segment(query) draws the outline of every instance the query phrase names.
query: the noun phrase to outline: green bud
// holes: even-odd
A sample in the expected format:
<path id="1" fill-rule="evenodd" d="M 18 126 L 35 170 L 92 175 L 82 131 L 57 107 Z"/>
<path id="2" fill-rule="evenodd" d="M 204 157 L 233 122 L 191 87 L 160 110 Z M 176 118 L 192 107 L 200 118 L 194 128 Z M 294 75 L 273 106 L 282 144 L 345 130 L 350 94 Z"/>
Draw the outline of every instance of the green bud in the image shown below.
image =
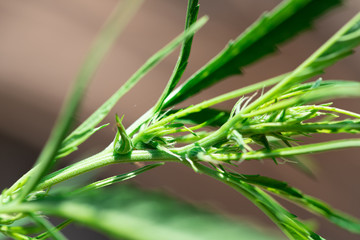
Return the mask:
<path id="1" fill-rule="evenodd" d="M 123 117 L 120 119 L 118 115 L 116 113 L 116 120 L 117 128 L 118 130 L 115 138 L 114 147 L 114 154 L 126 154 L 132 151 L 133 149 L 133 145 L 131 139 L 127 134 L 123 125 L 122 126 L 122 121 Z"/>

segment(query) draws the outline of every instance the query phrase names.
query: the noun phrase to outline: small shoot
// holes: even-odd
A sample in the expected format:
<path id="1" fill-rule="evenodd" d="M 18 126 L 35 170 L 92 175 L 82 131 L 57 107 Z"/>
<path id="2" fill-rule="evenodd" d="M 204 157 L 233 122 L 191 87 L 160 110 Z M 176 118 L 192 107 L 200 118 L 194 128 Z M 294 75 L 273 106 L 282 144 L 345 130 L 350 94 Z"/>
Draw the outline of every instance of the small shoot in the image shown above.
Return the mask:
<path id="1" fill-rule="evenodd" d="M 114 154 L 118 154 L 122 155 L 123 154 L 127 154 L 133 150 L 134 146 L 133 146 L 131 138 L 127 135 L 126 131 L 122 123 L 123 116 L 122 116 L 121 120 L 117 114 L 116 113 L 116 118 L 117 132 L 114 143 Z"/>

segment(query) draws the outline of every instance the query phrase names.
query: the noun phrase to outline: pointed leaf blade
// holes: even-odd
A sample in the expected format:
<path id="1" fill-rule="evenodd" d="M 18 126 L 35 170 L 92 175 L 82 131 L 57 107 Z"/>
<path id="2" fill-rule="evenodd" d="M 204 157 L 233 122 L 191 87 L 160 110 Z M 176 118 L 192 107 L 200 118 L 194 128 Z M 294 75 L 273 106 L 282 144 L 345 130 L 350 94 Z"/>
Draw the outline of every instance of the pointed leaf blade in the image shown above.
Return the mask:
<path id="1" fill-rule="evenodd" d="M 339 0 L 329 0 L 325 2 L 321 0 L 291 0 L 284 1 L 272 11 L 263 15 L 241 35 L 234 41 L 229 43 L 227 47 L 202 68 L 192 76 L 181 86 L 174 91 L 165 101 L 165 106 L 168 107 L 180 102 L 202 90 L 214 84 L 231 75 L 237 74 L 241 74 L 241 68 L 250 64 L 258 60 L 264 56 L 275 51 L 277 45 L 289 39 L 305 29 L 310 27 L 313 21 L 329 9 L 342 2 Z"/>

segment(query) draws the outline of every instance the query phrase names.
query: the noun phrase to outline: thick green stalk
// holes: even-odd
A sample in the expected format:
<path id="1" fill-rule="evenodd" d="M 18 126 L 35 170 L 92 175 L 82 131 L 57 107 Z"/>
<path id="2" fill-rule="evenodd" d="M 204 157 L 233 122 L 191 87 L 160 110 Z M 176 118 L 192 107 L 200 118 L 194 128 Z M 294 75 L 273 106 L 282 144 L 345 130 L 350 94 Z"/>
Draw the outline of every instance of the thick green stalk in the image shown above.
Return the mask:
<path id="1" fill-rule="evenodd" d="M 135 150 L 128 154 L 124 155 L 113 155 L 113 148 L 108 148 L 103 151 L 86 159 L 82 160 L 48 175 L 40 182 L 36 189 L 39 190 L 43 189 L 48 188 L 56 184 L 81 174 L 92 170 L 112 164 L 120 163 L 156 161 L 179 161 L 179 159 L 174 156 L 158 150 Z"/>

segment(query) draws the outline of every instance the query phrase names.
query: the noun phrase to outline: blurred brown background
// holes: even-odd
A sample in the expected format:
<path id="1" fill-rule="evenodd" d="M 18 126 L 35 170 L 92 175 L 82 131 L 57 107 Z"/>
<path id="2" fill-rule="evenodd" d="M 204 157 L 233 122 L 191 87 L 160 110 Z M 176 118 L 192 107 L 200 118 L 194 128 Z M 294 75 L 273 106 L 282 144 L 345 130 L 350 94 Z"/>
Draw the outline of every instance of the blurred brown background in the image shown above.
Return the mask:
<path id="1" fill-rule="evenodd" d="M 0 153 L 2 164 L 0 171 L 0 187 L 7 187 L 31 167 L 48 136 L 65 95 L 77 73 L 91 42 L 113 8 L 117 1 L 113 0 L 92 1 L 78 0 L 49 1 L 43 0 L 24 1 L 18 0 L 0 0 Z M 186 0 L 147 0 L 105 59 L 88 91 L 81 113 L 74 117 L 79 121 L 84 119 L 122 84 L 150 56 L 182 31 L 186 7 Z M 243 163 L 239 168 L 240 173 L 259 173 L 286 181 L 308 193 L 325 200 L 335 207 L 360 218 L 360 191 L 357 185 L 360 179 L 358 172 L 360 168 L 359 148 L 316 155 L 312 158 L 316 164 L 317 178 L 313 179 L 286 165 L 275 166 L 271 161 Z M 360 0 L 349 0 L 342 6 L 330 12 L 317 21 L 314 28 L 289 43 L 282 45 L 279 52 L 246 69 L 244 75 L 231 78 L 187 102 L 197 102 L 204 99 L 293 69 L 307 57 L 360 9 Z M 141 186 L 153 189 L 166 189 L 175 195 L 200 204 L 209 205 L 221 211 L 273 226 L 261 212 L 243 197 L 227 187 L 204 176 L 195 175 L 191 170 L 175 164 L 168 165 L 146 173 L 135 180 Z M 209 15 L 210 21 L 195 37 L 189 66 L 185 74 L 184 79 L 198 69 L 225 46 L 229 39 L 233 39 L 255 20 L 263 11 L 272 9 L 280 0 L 200 0 L 200 15 Z M 113 124 L 114 113 L 125 114 L 125 125 L 128 125 L 154 104 L 169 78 L 177 57 L 175 52 L 149 74 L 128 94 L 123 98 L 106 121 Z M 358 63 L 360 55 L 356 54 L 328 69 L 324 78 L 359 80 L 360 70 Z M 67 159 L 63 165 L 102 149 L 111 141 L 115 131 L 112 124 L 98 133 L 85 144 L 75 156 Z M 295 213 L 302 219 L 317 219 L 320 224 L 319 231 L 326 239 L 358 239 L 360 238 L 285 203 Z M 360 112 L 358 100 L 340 100 L 336 105 Z M 106 170 L 103 175 L 117 174 L 135 167 L 118 165 Z M 85 239 L 83 235 L 66 232 L 70 239 Z M 92 234 L 87 239 L 100 239 L 100 235 Z"/>

